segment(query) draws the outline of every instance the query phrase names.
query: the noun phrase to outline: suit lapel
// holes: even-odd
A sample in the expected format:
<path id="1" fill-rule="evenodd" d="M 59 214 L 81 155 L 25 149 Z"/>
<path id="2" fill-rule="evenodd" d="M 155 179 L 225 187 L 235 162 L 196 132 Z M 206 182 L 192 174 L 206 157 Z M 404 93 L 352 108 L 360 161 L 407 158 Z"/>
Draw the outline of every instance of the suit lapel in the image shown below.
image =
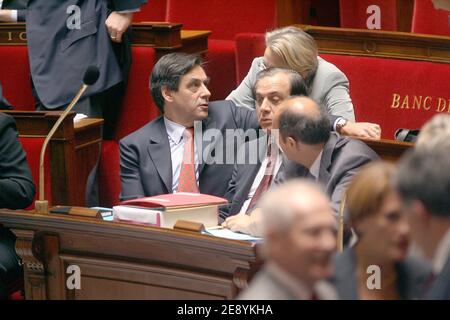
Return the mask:
<path id="1" fill-rule="evenodd" d="M 164 122 L 163 117 L 160 117 L 154 124 L 150 129 L 149 133 L 150 137 L 148 148 L 148 152 L 151 159 L 152 159 L 160 177 L 164 183 L 168 193 L 172 193 L 172 165 L 170 147 Z"/>

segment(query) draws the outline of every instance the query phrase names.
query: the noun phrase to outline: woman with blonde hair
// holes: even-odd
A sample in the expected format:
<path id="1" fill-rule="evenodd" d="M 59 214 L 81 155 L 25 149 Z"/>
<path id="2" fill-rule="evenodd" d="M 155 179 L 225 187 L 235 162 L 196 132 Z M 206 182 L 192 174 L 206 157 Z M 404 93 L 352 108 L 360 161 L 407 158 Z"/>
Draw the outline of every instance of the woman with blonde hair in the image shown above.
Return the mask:
<path id="1" fill-rule="evenodd" d="M 226 99 L 231 100 L 238 106 L 242 106 L 255 109 L 255 100 L 252 92 L 258 73 L 267 68 L 274 67 L 291 69 L 299 73 L 306 81 L 308 92 L 308 96 L 324 107 L 328 113 L 337 117 L 333 124 L 337 132 L 342 134 L 370 138 L 380 138 L 381 132 L 380 126 L 376 124 L 363 122 L 355 122 L 354 108 L 349 93 L 349 83 L 345 74 L 334 65 L 319 57 L 316 42 L 311 36 L 299 28 L 291 26 L 269 31 L 265 36 L 266 48 L 263 57 L 255 58 L 247 75 L 241 83 Z"/>
<path id="2" fill-rule="evenodd" d="M 425 262 L 408 256 L 410 230 L 406 217 L 402 211 L 402 204 L 399 196 L 395 191 L 391 182 L 395 169 L 395 165 L 385 162 L 378 161 L 367 165 L 356 175 L 347 190 L 347 205 L 349 222 L 358 238 L 356 244 L 337 255 L 335 262 L 335 274 L 330 281 L 335 285 L 340 299 L 372 299 L 376 300 L 397 299 L 416 299 L 420 297 L 422 289 L 430 270 Z"/>

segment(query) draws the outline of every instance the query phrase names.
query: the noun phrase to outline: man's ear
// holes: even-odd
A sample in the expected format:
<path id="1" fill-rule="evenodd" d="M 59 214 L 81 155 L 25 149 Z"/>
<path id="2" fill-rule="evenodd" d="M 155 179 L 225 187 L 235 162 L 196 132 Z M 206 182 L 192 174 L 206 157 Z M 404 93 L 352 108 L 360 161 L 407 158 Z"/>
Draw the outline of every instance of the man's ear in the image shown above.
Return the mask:
<path id="1" fill-rule="evenodd" d="M 163 86 L 161 89 L 161 92 L 163 97 L 166 101 L 171 102 L 173 101 L 173 91 L 168 88 L 167 86 Z"/>
<path id="2" fill-rule="evenodd" d="M 289 137 L 286 138 L 286 144 L 291 148 L 295 148 L 297 147 L 297 143 L 295 139 L 289 136 Z"/>

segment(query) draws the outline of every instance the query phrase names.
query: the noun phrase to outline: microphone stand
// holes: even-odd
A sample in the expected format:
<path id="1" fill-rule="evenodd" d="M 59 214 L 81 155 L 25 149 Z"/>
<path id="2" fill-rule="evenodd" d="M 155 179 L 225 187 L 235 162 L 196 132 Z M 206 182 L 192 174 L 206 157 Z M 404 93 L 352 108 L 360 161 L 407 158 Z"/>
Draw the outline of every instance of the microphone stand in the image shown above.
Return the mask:
<path id="1" fill-rule="evenodd" d="M 44 214 L 48 213 L 48 200 L 45 200 L 44 179 L 44 169 L 45 153 L 49 142 L 59 127 L 66 117 L 69 112 L 70 112 L 81 97 L 88 87 L 89 86 L 83 83 L 78 93 L 66 109 L 61 115 L 53 126 L 49 133 L 46 137 L 43 144 L 40 154 L 39 173 L 39 199 L 35 201 L 35 212 L 37 213 Z"/>

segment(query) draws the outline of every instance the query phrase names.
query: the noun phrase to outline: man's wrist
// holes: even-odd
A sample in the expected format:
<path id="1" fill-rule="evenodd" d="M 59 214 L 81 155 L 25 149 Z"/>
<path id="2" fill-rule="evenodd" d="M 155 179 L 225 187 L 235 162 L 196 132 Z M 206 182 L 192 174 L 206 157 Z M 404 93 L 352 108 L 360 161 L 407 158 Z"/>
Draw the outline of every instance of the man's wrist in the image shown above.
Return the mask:
<path id="1" fill-rule="evenodd" d="M 337 119 L 336 120 L 334 124 L 334 129 L 337 133 L 342 134 L 342 132 L 343 128 L 347 125 L 348 121 L 348 120 L 342 117 L 341 117 Z"/>

